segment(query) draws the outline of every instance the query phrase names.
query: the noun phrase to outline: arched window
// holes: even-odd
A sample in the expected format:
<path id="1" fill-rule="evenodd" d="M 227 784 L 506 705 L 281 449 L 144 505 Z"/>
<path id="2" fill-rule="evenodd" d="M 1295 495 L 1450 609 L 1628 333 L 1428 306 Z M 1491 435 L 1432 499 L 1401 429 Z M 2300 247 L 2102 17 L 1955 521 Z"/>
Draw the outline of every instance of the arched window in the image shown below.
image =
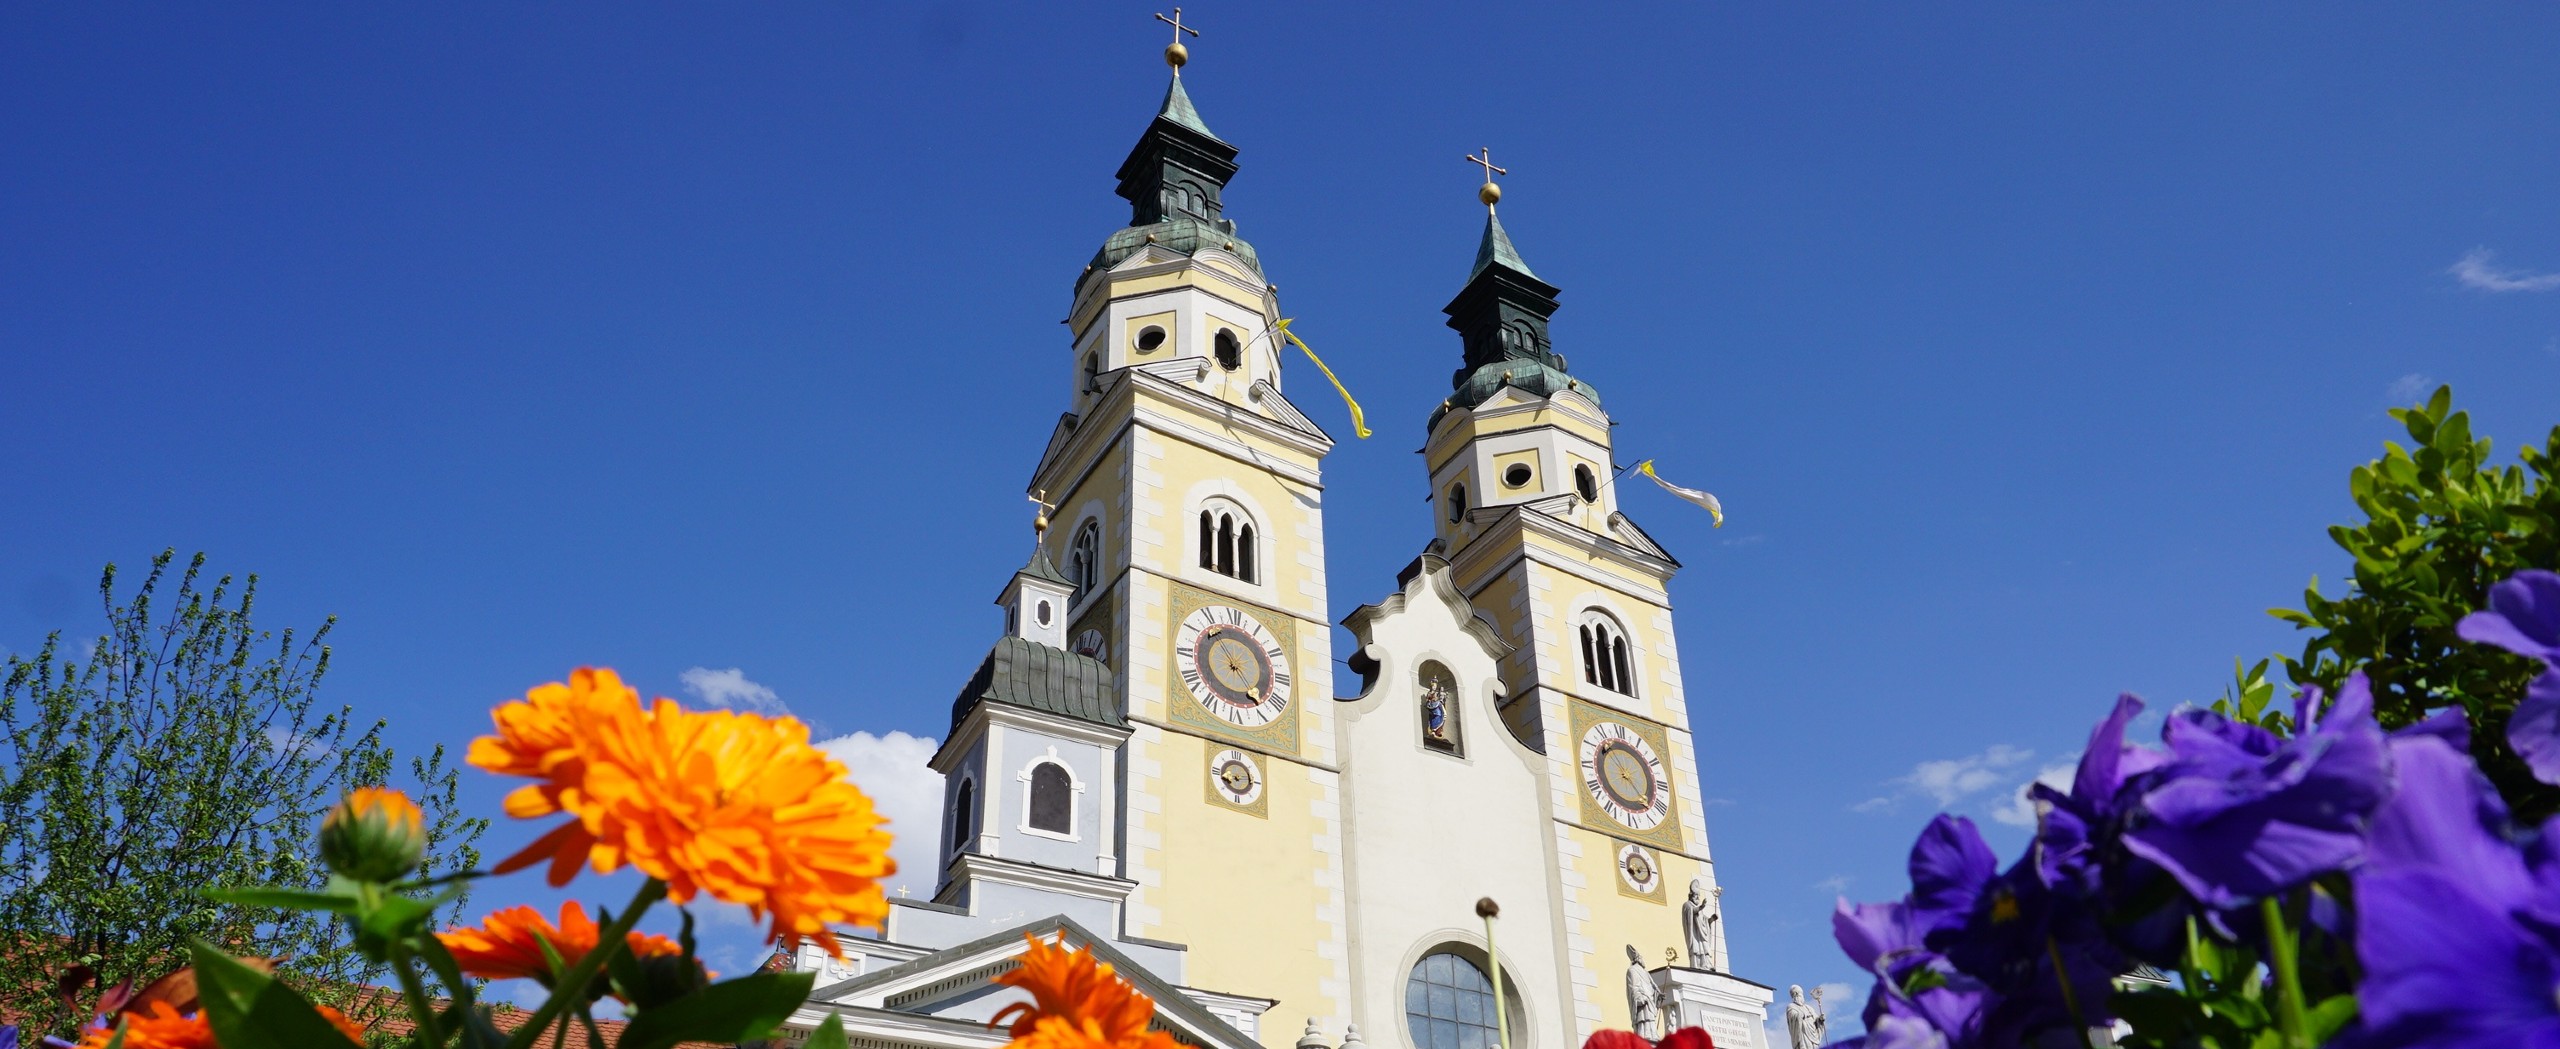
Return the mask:
<path id="1" fill-rule="evenodd" d="M 1599 496 L 1599 484 L 1595 473 L 1589 465 L 1577 463 L 1574 469 L 1575 484 L 1577 493 L 1586 504 L 1597 504 Z"/>
<path id="2" fill-rule="evenodd" d="M 1635 695 L 1635 680 L 1631 665 L 1629 645 L 1623 628 L 1605 614 L 1595 610 L 1584 614 L 1579 631 L 1585 681 L 1606 690 L 1626 695 Z"/>
<path id="3" fill-rule="evenodd" d="M 1448 520 L 1453 523 L 1461 521 L 1467 511 L 1467 490 L 1463 484 L 1451 487 L 1448 498 Z"/>
<path id="4" fill-rule="evenodd" d="M 1033 767 L 1030 773 L 1026 825 L 1031 829 L 1062 835 L 1073 834 L 1073 780 L 1065 767 L 1055 762 L 1043 761 Z"/>
<path id="5" fill-rule="evenodd" d="M 1086 392 L 1092 392 L 1098 388 L 1098 358 L 1096 354 L 1089 353 L 1083 358 L 1081 391 Z"/>
<path id="6" fill-rule="evenodd" d="M 1410 972 L 1406 986 L 1405 1007 L 1412 1043 L 1418 1049 L 1483 1049 L 1499 1044 L 1494 991 L 1478 952 L 1448 945 L 1427 954 Z M 1506 974 L 1503 998 L 1514 1033 L 1527 1029 L 1515 982 Z"/>
<path id="7" fill-rule="evenodd" d="M 1213 341 L 1215 357 L 1220 367 L 1232 371 L 1242 366 L 1242 348 L 1239 340 L 1232 330 L 1222 329 L 1216 333 Z"/>
<path id="8" fill-rule="evenodd" d="M 1199 512 L 1199 563 L 1202 568 L 1249 583 L 1258 581 L 1258 535 L 1253 523 L 1240 509 L 1223 502 L 1214 502 Z"/>
<path id="9" fill-rule="evenodd" d="M 1074 589 L 1070 603 L 1081 602 L 1093 589 L 1099 580 L 1099 522 L 1088 518 L 1079 528 L 1071 544 L 1067 560 L 1066 573 Z"/>
<path id="10" fill-rule="evenodd" d="M 956 853 L 970 851 L 973 845 L 974 782 L 963 778 L 955 792 L 952 825 L 952 851 Z"/>

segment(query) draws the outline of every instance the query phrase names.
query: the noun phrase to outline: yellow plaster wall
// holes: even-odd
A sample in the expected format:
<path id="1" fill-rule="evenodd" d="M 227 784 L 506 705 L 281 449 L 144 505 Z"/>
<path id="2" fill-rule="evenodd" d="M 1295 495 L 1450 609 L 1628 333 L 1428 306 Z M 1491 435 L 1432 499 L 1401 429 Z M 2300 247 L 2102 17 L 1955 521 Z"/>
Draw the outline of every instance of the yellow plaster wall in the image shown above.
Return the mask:
<path id="1" fill-rule="evenodd" d="M 1165 311 L 1130 319 L 1120 334 L 1119 351 L 1129 359 L 1159 359 L 1171 357 L 1178 346 L 1176 325 L 1177 311 Z M 1161 327 L 1166 332 L 1167 340 L 1152 351 L 1140 351 L 1135 341 L 1138 333 L 1150 325 Z"/>
<path id="2" fill-rule="evenodd" d="M 1668 609 L 1655 599 L 1606 582 L 1608 574 L 1653 581 L 1623 561 L 1581 553 L 1533 536 L 1528 541 L 1546 554 L 1593 566 L 1595 574 L 1561 571 L 1549 564 L 1532 562 L 1529 567 L 1532 587 L 1544 591 L 1557 621 L 1546 628 L 1556 641 L 1551 658 L 1542 661 L 1540 681 L 1545 685 L 1574 692 L 1668 725 L 1686 726 L 1686 709 L 1680 691 L 1664 683 L 1664 660 L 1676 657 L 1676 646 L 1657 622 Z M 1617 616 L 1638 648 L 1633 654 L 1639 686 L 1635 697 L 1606 692 L 1582 681 L 1578 637 L 1573 619 L 1588 605 L 1576 599 L 1595 591 L 1610 595 L 1607 605 Z"/>
<path id="3" fill-rule="evenodd" d="M 1332 832 L 1313 816 L 1317 787 L 1309 767 L 1262 756 L 1268 817 L 1258 817 L 1207 801 L 1207 759 L 1227 744 L 1168 731 L 1163 746 L 1162 826 L 1166 841 L 1177 845 L 1162 854 L 1163 885 L 1155 895 L 1164 920 L 1147 935 L 1190 945 L 1185 978 L 1191 986 L 1281 1000 L 1264 1018 L 1260 1032 L 1262 1043 L 1278 1048 L 1294 1044 L 1306 1016 L 1341 1016 L 1348 1006 L 1322 994 L 1321 984 L 1334 970 L 1315 948 L 1334 934 L 1318 917 L 1325 900 L 1317 876 L 1322 862 L 1309 843 Z"/>
<path id="4" fill-rule="evenodd" d="M 1606 447 L 1611 445 L 1611 437 L 1606 426 L 1594 425 L 1577 416 L 1549 407 L 1541 407 L 1533 410 L 1481 415 L 1474 411 L 1455 411 L 1443 419 L 1440 427 L 1426 444 L 1425 457 L 1429 469 L 1436 472 L 1469 443 L 1482 438 L 1551 425 Z"/>
<path id="5" fill-rule="evenodd" d="M 1276 607 L 1310 622 L 1298 632 L 1323 636 L 1328 628 L 1325 605 L 1315 596 L 1324 593 L 1320 557 L 1315 569 L 1301 562 L 1301 554 L 1312 553 L 1309 537 L 1300 534 L 1309 517 L 1301 501 L 1305 486 L 1241 464 L 1228 456 L 1180 440 L 1161 440 L 1163 455 L 1151 464 L 1161 492 L 1153 513 L 1141 516 L 1136 525 L 1162 536 L 1162 554 L 1170 563 L 1156 566 L 1167 574 L 1205 588 L 1231 594 L 1240 601 Z M 1224 480 L 1252 502 L 1264 546 L 1256 566 L 1260 582 L 1249 586 L 1197 569 L 1197 506 L 1189 498 L 1194 488 L 1205 480 Z M 1258 454 L 1285 459 L 1305 457 L 1265 449 Z"/>
<path id="6" fill-rule="evenodd" d="M 1666 964 L 1665 947 L 1679 951 L 1675 964 L 1688 964 L 1680 923 L 1680 904 L 1686 899 L 1687 883 L 1704 869 L 1697 861 L 1675 853 L 1656 851 L 1667 881 L 1661 903 L 1620 894 L 1616 858 L 1621 840 L 1578 827 L 1567 830 L 1580 846 L 1580 855 L 1569 861 L 1571 870 L 1582 878 L 1581 901 L 1589 911 L 1583 928 L 1593 944 L 1592 964 L 1598 978 L 1591 994 L 1603 1017 L 1602 1027 L 1623 1030 L 1632 1027 L 1625 994 L 1626 945 L 1634 944 L 1648 969 Z"/>

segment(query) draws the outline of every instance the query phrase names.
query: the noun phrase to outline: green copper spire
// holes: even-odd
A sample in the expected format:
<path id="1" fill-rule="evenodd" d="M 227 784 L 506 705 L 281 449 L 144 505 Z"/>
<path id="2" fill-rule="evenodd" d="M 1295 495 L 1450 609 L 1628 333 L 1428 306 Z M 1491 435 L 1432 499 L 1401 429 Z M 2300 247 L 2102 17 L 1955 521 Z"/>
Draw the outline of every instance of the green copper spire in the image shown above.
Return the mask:
<path id="1" fill-rule="evenodd" d="M 1178 72 L 1171 79 L 1163 104 L 1160 109 L 1158 117 L 1215 139 L 1214 134 L 1205 125 L 1189 97 Z"/>
<path id="2" fill-rule="evenodd" d="M 1487 224 L 1469 278 L 1470 282 L 1489 266 L 1500 264 L 1526 276 L 1535 277 L 1512 243 L 1501 223 L 1489 206 Z"/>
<path id="3" fill-rule="evenodd" d="M 1484 155 L 1464 158 L 1486 169 L 1486 180 L 1477 194 L 1488 210 L 1487 222 L 1468 281 L 1446 308 L 1448 326 L 1461 334 L 1464 347 L 1463 365 L 1453 374 L 1453 394 L 1429 420 L 1434 429 L 1449 411 L 1477 406 L 1507 386 L 1543 397 L 1569 390 L 1598 402 L 1598 392 L 1566 372 L 1565 358 L 1552 349 L 1548 321 L 1557 308 L 1559 289 L 1532 273 L 1493 210 L 1502 193 L 1490 176 L 1505 171 L 1491 164 L 1488 150 Z"/>

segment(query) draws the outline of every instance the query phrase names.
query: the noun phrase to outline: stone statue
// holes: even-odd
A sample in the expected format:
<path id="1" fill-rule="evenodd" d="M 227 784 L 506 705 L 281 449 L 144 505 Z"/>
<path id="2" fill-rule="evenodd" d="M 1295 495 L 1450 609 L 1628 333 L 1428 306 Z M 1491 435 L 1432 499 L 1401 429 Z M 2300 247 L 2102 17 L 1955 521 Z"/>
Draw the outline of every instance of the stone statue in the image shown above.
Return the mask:
<path id="1" fill-rule="evenodd" d="M 1791 985 L 1789 989 L 1790 1002 L 1785 1009 L 1785 1018 L 1792 1049 L 1821 1049 L 1827 1039 L 1827 1018 L 1821 1006 L 1821 991 L 1817 989 L 1810 1004 L 1806 1000 L 1805 992 L 1800 985 Z"/>
<path id="2" fill-rule="evenodd" d="M 1632 1027 L 1636 1034 L 1648 1040 L 1658 1040 L 1664 1036 L 1658 990 L 1637 949 L 1631 943 L 1626 949 L 1630 962 L 1626 975 L 1626 989 Z"/>
<path id="3" fill-rule="evenodd" d="M 1713 971 L 1718 970 L 1718 960 L 1715 956 L 1715 930 L 1719 919 L 1721 887 L 1710 897 L 1701 879 L 1692 879 L 1688 896 L 1682 907 L 1682 930 L 1687 945 L 1690 967 Z"/>

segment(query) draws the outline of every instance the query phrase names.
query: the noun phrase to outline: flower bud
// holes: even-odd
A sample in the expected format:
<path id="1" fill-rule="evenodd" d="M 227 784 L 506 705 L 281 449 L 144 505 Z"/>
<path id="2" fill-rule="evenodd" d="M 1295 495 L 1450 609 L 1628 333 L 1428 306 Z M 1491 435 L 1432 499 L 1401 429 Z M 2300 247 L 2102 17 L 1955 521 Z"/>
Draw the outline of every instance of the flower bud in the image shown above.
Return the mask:
<path id="1" fill-rule="evenodd" d="M 415 871 L 426 847 L 422 813 L 417 805 L 396 789 L 365 787 L 354 790 L 324 817 L 320 835 L 321 854 L 331 870 L 350 879 L 375 883 L 395 881 Z"/>

